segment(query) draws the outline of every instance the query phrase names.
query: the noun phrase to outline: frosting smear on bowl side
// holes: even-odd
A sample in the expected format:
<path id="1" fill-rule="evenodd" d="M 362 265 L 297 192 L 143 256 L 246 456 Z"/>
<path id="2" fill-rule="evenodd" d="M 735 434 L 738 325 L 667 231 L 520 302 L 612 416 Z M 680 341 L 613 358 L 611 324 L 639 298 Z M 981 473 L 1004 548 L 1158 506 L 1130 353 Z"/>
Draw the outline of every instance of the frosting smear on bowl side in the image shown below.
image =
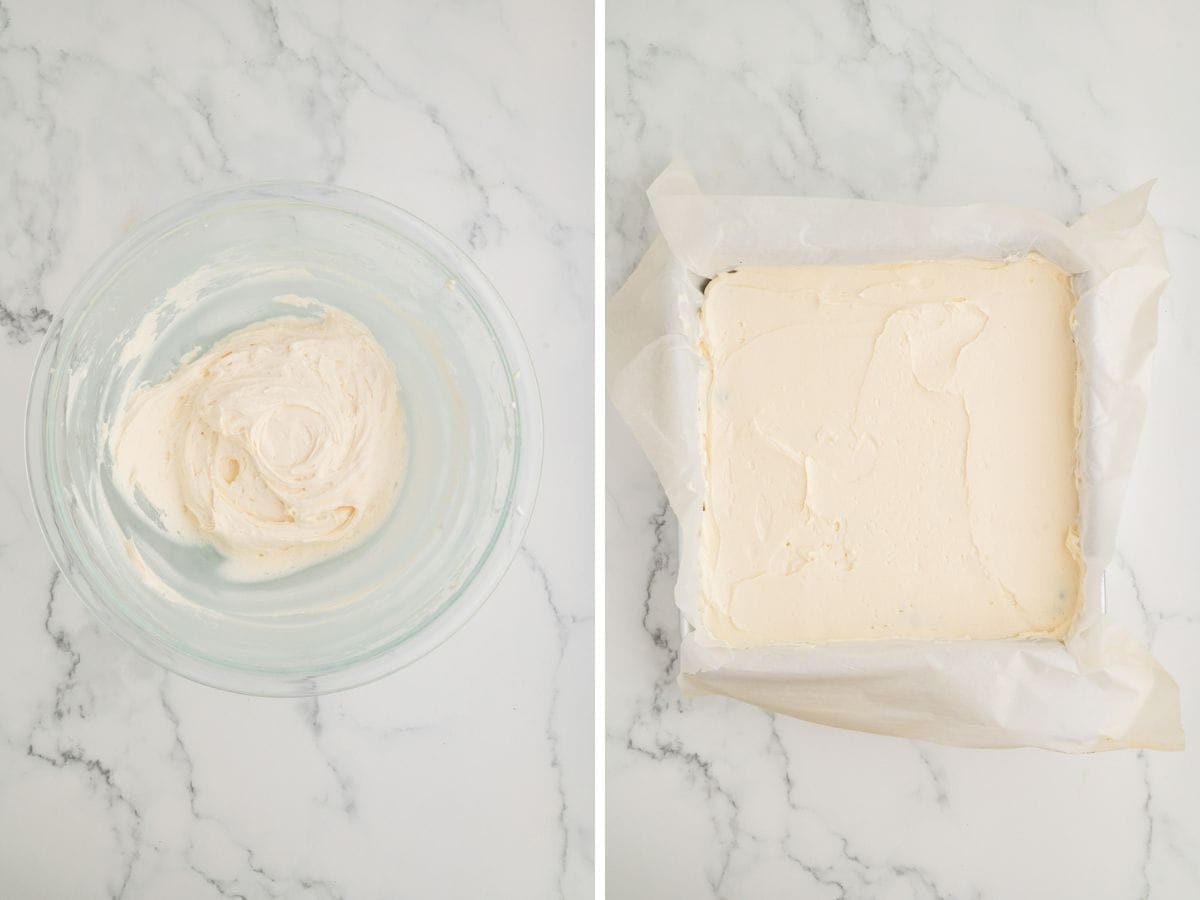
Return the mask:
<path id="1" fill-rule="evenodd" d="M 320 317 L 278 316 L 229 333 L 202 355 L 187 357 L 164 381 L 136 389 L 112 424 L 108 437 L 117 484 L 132 496 L 138 493 L 158 512 L 161 526 L 182 541 L 207 540 L 230 560 L 227 575 L 243 581 L 284 575 L 343 551 L 366 537 L 391 510 L 404 475 L 406 455 L 405 423 L 395 371 L 382 347 L 362 323 L 340 310 L 305 300 L 303 305 L 321 311 Z"/>

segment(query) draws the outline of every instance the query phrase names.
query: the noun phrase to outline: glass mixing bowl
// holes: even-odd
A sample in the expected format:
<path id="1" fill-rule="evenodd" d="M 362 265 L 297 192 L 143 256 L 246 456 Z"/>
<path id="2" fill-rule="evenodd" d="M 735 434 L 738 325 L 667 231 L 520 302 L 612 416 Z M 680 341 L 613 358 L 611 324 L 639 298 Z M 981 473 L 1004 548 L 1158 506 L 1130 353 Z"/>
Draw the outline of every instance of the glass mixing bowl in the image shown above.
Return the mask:
<path id="1" fill-rule="evenodd" d="M 144 656 L 192 680 L 249 694 L 295 696 L 341 689 L 381 677 L 423 656 L 466 622 L 495 587 L 520 545 L 537 489 L 542 441 L 540 405 L 532 365 L 516 324 L 493 287 L 464 254 L 424 222 L 377 199 L 341 188 L 304 184 L 266 184 L 200 196 L 154 217 L 99 260 L 79 284 L 50 328 L 36 365 L 26 414 L 26 461 L 39 522 L 61 571 L 94 614 Z M 181 545 L 155 526 L 152 514 L 132 508 L 114 482 L 105 435 L 129 383 L 158 382 L 175 368 L 184 354 L 267 316 L 317 314 L 276 299 L 290 295 L 313 298 L 351 313 L 371 330 L 396 367 L 407 424 L 407 473 L 390 516 L 365 541 L 336 556 L 289 575 L 258 583 L 232 581 L 221 575 L 222 556 L 210 546 Z"/>

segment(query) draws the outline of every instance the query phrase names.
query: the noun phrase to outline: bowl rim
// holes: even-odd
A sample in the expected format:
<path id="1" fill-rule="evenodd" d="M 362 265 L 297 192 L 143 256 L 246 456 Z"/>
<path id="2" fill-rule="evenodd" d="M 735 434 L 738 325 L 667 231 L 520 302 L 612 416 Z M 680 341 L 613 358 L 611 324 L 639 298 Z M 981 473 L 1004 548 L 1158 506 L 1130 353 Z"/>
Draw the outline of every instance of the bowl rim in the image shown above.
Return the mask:
<path id="1" fill-rule="evenodd" d="M 479 267 L 450 239 L 417 216 L 378 197 L 341 186 L 305 181 L 267 181 L 228 187 L 195 195 L 152 215 L 111 246 L 85 270 L 50 325 L 37 354 L 27 396 L 24 427 L 26 473 L 38 526 L 59 570 L 93 616 L 143 657 L 189 680 L 237 693 L 259 696 L 296 697 L 331 693 L 370 683 L 411 664 L 436 649 L 464 626 L 495 591 L 520 549 L 539 491 L 543 451 L 543 420 L 537 377 L 527 345 L 509 306 Z M 411 242 L 463 282 L 468 296 L 492 336 L 503 361 L 514 403 L 514 462 L 502 515 L 473 571 L 430 619 L 416 630 L 330 670 L 306 672 L 274 672 L 236 667 L 182 650 L 150 634 L 117 609 L 95 583 L 103 569 L 77 556 L 64 535 L 50 481 L 50 422 L 47 412 L 59 357 L 71 320 L 96 294 L 97 288 L 131 262 L 145 248 L 196 219 L 215 212 L 262 205 L 304 205 L 356 216 Z"/>

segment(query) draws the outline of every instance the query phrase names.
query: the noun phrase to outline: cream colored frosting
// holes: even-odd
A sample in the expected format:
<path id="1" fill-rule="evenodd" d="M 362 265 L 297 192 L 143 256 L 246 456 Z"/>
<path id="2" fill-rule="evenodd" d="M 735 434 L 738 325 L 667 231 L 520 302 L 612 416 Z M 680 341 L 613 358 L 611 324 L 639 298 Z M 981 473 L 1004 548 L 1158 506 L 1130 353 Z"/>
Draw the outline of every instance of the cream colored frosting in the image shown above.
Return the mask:
<path id="1" fill-rule="evenodd" d="M 400 392 L 393 366 L 372 334 L 353 316 L 312 301 L 302 302 L 321 311 L 320 317 L 281 316 L 258 322 L 227 335 L 204 354 L 188 358 L 163 382 L 139 387 L 108 434 L 116 481 L 131 492 L 140 492 L 159 514 L 161 525 L 181 540 L 207 539 L 232 561 L 231 577 L 252 579 L 284 574 L 350 547 L 374 529 L 391 508 L 404 473 L 406 443 Z"/>
<path id="2" fill-rule="evenodd" d="M 703 412 L 707 481 L 701 552 L 702 618 L 709 633 L 733 646 L 871 638 L 974 639 L 1063 635 L 1078 607 L 1081 586 L 1076 465 L 1078 364 L 1073 335 L 1074 296 L 1066 273 L 1034 253 L 1008 263 L 968 260 L 865 266 L 741 269 L 710 281 L 702 308 L 703 348 L 710 362 Z"/>

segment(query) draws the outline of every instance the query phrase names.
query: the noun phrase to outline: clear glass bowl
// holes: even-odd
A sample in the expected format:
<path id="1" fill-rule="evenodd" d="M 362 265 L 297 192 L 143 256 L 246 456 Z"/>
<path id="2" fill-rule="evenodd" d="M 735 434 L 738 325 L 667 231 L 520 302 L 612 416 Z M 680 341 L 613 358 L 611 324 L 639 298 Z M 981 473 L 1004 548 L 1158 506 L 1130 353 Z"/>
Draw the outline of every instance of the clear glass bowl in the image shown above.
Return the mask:
<path id="1" fill-rule="evenodd" d="M 380 200 L 344 189 L 311 184 L 265 184 L 197 197 L 156 216 L 101 258 L 79 284 L 49 331 L 36 365 L 26 414 L 26 461 L 39 523 L 64 575 L 96 616 L 146 657 L 192 680 L 249 694 L 295 696 L 344 689 L 385 675 L 423 656 L 465 623 L 495 587 L 520 545 L 537 489 L 542 441 L 540 405 L 532 365 L 517 327 L 496 291 L 465 255 L 422 221 Z M 182 355 L 263 317 L 306 312 L 274 299 L 288 294 L 310 297 L 345 310 L 368 326 L 394 362 L 402 393 L 409 440 L 406 478 L 390 517 L 366 541 L 333 558 L 282 578 L 251 584 L 224 579 L 217 550 L 175 543 L 144 514 L 130 507 L 112 482 L 111 459 L 103 434 L 131 380 L 156 382 L 176 367 Z M 129 345 L 147 314 L 158 335 L 143 353 Z"/>

